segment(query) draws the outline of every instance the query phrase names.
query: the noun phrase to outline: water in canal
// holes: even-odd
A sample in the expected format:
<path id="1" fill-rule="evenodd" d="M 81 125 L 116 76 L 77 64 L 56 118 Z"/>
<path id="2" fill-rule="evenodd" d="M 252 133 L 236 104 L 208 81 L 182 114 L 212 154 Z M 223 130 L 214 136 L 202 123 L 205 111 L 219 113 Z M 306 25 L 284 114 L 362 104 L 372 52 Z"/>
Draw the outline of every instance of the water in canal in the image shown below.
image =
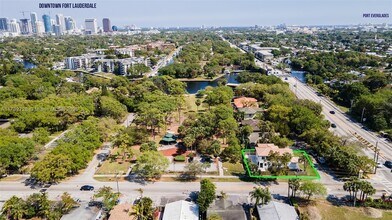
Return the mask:
<path id="1" fill-rule="evenodd" d="M 306 82 L 306 77 L 305 79 L 306 72 L 304 71 L 291 71 L 291 75 L 296 78 L 300 81 L 304 83 Z"/>
<path id="2" fill-rule="evenodd" d="M 187 86 L 186 87 L 187 92 L 190 94 L 196 94 L 199 90 L 203 90 L 204 89 L 208 86 L 216 87 L 218 84 L 218 80 L 220 79 L 218 79 L 214 81 L 198 81 L 186 82 Z M 238 74 L 226 74 L 224 77 L 226 78 L 228 83 L 232 83 L 237 84 L 238 82 L 236 79 L 236 75 Z"/>

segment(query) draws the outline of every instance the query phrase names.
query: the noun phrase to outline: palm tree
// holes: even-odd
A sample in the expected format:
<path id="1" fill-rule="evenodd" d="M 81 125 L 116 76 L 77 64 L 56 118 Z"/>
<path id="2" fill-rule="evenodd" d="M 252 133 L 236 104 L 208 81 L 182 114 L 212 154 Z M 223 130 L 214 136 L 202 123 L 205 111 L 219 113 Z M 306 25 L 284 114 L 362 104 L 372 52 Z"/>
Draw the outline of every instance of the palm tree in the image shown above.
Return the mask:
<path id="1" fill-rule="evenodd" d="M 2 207 L 2 212 L 6 214 L 7 218 L 13 220 L 13 219 L 17 220 L 18 219 L 22 219 L 24 215 L 25 215 L 27 211 L 25 207 L 24 206 L 25 201 L 22 199 L 18 197 L 14 196 L 13 195 L 10 199 L 5 202 L 3 208 Z"/>
<path id="2" fill-rule="evenodd" d="M 255 207 L 260 204 L 260 200 L 261 200 L 261 204 L 264 204 L 270 201 L 271 199 L 271 195 L 268 188 L 256 187 L 254 187 L 254 190 L 249 193 L 251 197 L 252 201 L 255 200 Z"/>
<path id="3" fill-rule="evenodd" d="M 303 163 L 304 169 L 305 173 L 306 172 L 307 164 L 307 159 L 305 155 L 303 154 L 301 154 L 301 155 L 298 160 L 298 161 Z"/>

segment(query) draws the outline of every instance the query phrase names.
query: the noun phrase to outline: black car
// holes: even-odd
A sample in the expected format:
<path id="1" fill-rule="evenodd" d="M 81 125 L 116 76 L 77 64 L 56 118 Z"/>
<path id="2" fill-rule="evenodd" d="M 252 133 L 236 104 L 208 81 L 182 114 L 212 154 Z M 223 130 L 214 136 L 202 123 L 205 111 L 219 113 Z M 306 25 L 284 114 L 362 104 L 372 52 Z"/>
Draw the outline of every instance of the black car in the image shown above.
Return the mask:
<path id="1" fill-rule="evenodd" d="M 388 168 L 392 168 L 392 161 L 385 161 L 384 165 Z"/>
<path id="2" fill-rule="evenodd" d="M 335 111 L 331 111 L 328 113 L 332 114 L 335 114 Z"/>
<path id="3" fill-rule="evenodd" d="M 331 126 L 332 128 L 336 128 L 337 127 L 336 124 L 332 123 Z"/>
<path id="4" fill-rule="evenodd" d="M 84 185 L 79 189 L 82 191 L 93 191 L 94 189 L 94 187 L 89 185 Z"/>

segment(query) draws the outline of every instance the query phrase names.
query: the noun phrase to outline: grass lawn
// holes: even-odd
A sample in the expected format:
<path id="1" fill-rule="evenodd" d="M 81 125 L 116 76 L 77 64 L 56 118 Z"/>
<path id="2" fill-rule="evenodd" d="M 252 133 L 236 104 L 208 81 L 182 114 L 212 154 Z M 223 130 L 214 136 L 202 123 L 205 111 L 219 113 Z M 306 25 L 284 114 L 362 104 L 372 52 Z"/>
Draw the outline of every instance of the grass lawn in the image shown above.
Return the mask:
<path id="1" fill-rule="evenodd" d="M 310 218 L 311 219 L 315 219 L 320 216 L 324 220 L 362 220 L 381 219 L 383 220 L 392 219 L 392 211 L 387 211 L 379 210 L 375 212 L 382 212 L 382 218 L 376 218 L 370 214 L 369 209 L 361 207 L 357 208 L 342 206 L 338 207 L 333 205 L 326 201 L 318 201 L 315 206 L 308 206 L 299 208 L 302 213 L 307 212 Z"/>
<path id="2" fill-rule="evenodd" d="M 244 168 L 243 167 L 242 163 L 235 163 L 235 164 L 227 162 L 225 162 L 221 165 L 223 165 L 224 175 L 228 176 L 244 174 L 245 172 Z"/>
<path id="3" fill-rule="evenodd" d="M 97 170 L 95 174 L 115 174 L 119 172 L 125 173 L 127 172 L 129 168 L 131 163 L 129 162 L 122 162 L 121 164 L 117 162 L 110 162 L 110 159 L 109 159 L 105 161 L 104 162 L 101 167 Z"/>
<path id="4" fill-rule="evenodd" d="M 115 182 L 117 181 L 115 177 L 92 177 L 96 180 L 102 182 Z M 118 180 L 120 182 L 126 181 L 127 180 L 123 177 L 119 177 Z"/>
<path id="5" fill-rule="evenodd" d="M 197 99 L 195 95 L 196 94 L 189 94 L 191 95 L 186 95 L 185 99 L 186 103 L 187 112 L 194 111 L 192 112 L 197 112 L 197 110 L 201 111 L 205 111 L 203 110 L 208 109 L 208 105 L 204 103 L 203 104 L 204 98 L 201 98 L 201 105 L 197 108 L 196 104 L 195 103 Z"/>

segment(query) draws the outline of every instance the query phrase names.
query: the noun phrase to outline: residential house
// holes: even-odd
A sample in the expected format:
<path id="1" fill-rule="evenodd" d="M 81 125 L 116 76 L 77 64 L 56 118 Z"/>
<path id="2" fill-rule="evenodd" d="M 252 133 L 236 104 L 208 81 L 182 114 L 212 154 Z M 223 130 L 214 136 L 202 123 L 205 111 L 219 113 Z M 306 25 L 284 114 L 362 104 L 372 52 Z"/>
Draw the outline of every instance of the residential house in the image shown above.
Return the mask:
<path id="1" fill-rule="evenodd" d="M 132 209 L 132 205 L 128 203 L 122 203 L 124 204 L 119 204 L 113 207 L 114 208 L 110 211 L 110 215 L 109 220 L 120 220 L 118 219 L 125 220 L 131 220 L 135 219 L 135 215 L 131 215 L 133 211 Z"/>
<path id="2" fill-rule="evenodd" d="M 216 214 L 222 217 L 222 219 L 227 220 L 246 220 L 247 218 L 246 214 L 244 210 L 243 204 L 247 203 L 247 200 L 243 198 L 229 197 L 231 198 L 224 198 L 215 200 L 210 206 L 207 211 L 207 217 L 212 216 L 210 215 Z"/>
<path id="3" fill-rule="evenodd" d="M 271 164 L 268 160 L 268 156 L 269 156 L 271 152 L 276 152 L 280 155 L 284 155 L 282 154 L 287 153 L 293 155 L 293 153 L 292 149 L 288 148 L 280 148 L 272 143 L 265 143 L 263 144 L 258 144 L 255 148 L 255 155 L 249 155 L 248 157 L 251 161 L 252 162 L 258 166 L 259 170 L 264 171 L 268 170 Z M 299 170 L 298 157 L 292 157 L 291 161 L 287 164 L 290 170 Z"/>
<path id="4" fill-rule="evenodd" d="M 294 207 L 284 203 L 273 201 L 272 201 L 265 205 L 259 205 L 257 206 L 257 210 L 258 216 L 260 220 L 298 220 L 300 219 Z"/>
<path id="5" fill-rule="evenodd" d="M 179 201 L 168 203 L 165 206 L 163 215 L 162 220 L 182 220 L 186 219 L 187 220 L 198 220 L 199 218 L 199 206 L 196 204 L 192 202 L 188 202 L 184 200 L 179 200 Z"/>
<path id="6" fill-rule="evenodd" d="M 244 114 L 244 119 L 254 119 L 257 113 L 259 113 L 263 111 L 259 106 L 257 100 L 257 99 L 249 97 L 240 97 L 234 99 L 233 102 L 234 107 L 237 111 L 245 113 Z"/>
<path id="7" fill-rule="evenodd" d="M 248 138 L 249 140 L 249 145 L 252 146 L 256 146 L 260 139 L 260 127 L 259 129 L 260 120 L 256 119 L 243 119 L 245 120 L 241 121 L 241 126 L 245 126 L 248 125 L 252 128 L 252 132 L 249 136 Z"/>

